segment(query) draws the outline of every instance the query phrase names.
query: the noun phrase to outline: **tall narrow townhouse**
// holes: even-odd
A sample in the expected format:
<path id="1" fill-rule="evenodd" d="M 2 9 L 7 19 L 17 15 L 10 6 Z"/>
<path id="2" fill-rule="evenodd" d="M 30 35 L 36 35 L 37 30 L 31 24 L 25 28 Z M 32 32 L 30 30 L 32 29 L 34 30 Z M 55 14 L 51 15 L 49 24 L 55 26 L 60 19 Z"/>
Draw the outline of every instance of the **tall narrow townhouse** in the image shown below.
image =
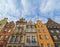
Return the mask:
<path id="1" fill-rule="evenodd" d="M 24 47 L 24 38 L 26 30 L 26 23 L 27 23 L 24 18 L 21 18 L 20 20 L 16 22 L 16 24 L 15 29 L 13 34 L 10 38 L 8 42 L 7 47 Z"/>
<path id="2" fill-rule="evenodd" d="M 5 18 L 2 20 L 0 20 L 0 32 L 2 30 L 7 23 L 7 19 L 9 18 Z"/>
<path id="3" fill-rule="evenodd" d="M 25 47 L 38 47 L 38 45 L 37 34 L 36 30 L 35 25 L 32 21 L 31 19 L 27 24 L 26 29 L 25 42 Z"/>
<path id="4" fill-rule="evenodd" d="M 0 47 L 6 47 L 8 41 L 10 36 L 13 34 L 14 28 L 14 22 L 11 22 L 7 23 L 5 27 L 1 30 L 0 37 Z"/>
<path id="5" fill-rule="evenodd" d="M 52 38 L 55 45 L 55 47 L 60 47 L 60 24 L 59 24 L 52 20 L 53 19 L 48 18 L 48 23 L 47 21 L 46 25 Z"/>
<path id="6" fill-rule="evenodd" d="M 51 37 L 47 28 L 46 29 L 46 25 L 42 24 L 43 23 L 39 20 L 37 20 L 36 25 L 36 30 L 38 38 L 39 47 L 54 47 L 54 44 Z"/>

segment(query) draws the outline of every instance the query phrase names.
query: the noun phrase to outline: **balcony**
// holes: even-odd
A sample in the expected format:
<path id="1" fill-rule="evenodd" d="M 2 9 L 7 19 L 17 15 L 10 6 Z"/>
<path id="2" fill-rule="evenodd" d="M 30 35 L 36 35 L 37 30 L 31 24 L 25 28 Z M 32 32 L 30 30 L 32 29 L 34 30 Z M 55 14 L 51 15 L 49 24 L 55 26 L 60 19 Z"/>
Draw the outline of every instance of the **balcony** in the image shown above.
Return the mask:
<path id="1" fill-rule="evenodd" d="M 25 46 L 38 46 L 38 42 L 36 41 L 30 41 L 30 42 L 25 44 Z"/>
<path id="2" fill-rule="evenodd" d="M 26 43 L 25 46 L 38 46 L 38 43 Z"/>

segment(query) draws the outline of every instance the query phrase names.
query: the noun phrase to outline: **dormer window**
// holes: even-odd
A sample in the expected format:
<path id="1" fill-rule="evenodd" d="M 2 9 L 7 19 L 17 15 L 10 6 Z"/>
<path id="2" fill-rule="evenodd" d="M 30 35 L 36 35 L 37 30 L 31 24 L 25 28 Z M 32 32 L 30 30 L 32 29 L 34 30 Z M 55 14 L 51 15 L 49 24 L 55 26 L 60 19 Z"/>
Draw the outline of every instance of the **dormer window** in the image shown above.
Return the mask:
<path id="1" fill-rule="evenodd" d="M 1 41 L 3 38 L 3 36 L 1 36 L 0 39 Z"/>
<path id="2" fill-rule="evenodd" d="M 48 37 L 49 36 L 45 35 L 45 39 L 48 39 Z"/>
<path id="3" fill-rule="evenodd" d="M 12 30 L 7 31 L 10 32 Z"/>
<path id="4" fill-rule="evenodd" d="M 8 36 L 6 36 L 5 35 L 4 40 L 8 39 Z"/>
<path id="5" fill-rule="evenodd" d="M 54 33 L 54 31 L 52 30 L 49 31 L 52 33 Z"/>
<path id="6" fill-rule="evenodd" d="M 42 31 L 45 32 L 44 28 Z"/>
<path id="7" fill-rule="evenodd" d="M 7 32 L 7 29 L 5 29 L 4 32 Z"/>
<path id="8" fill-rule="evenodd" d="M 58 37 L 57 36 L 53 36 L 54 40 L 58 40 Z"/>
<path id="9" fill-rule="evenodd" d="M 56 29 L 56 33 L 59 33 L 58 29 L 57 31 Z"/>

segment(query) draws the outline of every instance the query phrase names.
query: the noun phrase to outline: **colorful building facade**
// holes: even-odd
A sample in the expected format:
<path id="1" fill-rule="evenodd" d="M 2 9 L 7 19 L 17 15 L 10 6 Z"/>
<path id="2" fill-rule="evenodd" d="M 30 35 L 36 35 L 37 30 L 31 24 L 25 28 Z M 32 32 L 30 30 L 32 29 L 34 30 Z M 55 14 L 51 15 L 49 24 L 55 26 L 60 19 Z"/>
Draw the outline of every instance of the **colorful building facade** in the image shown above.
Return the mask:
<path id="1" fill-rule="evenodd" d="M 0 47 L 6 47 L 8 41 L 10 36 L 13 34 L 14 28 L 14 23 L 12 22 L 9 23 L 8 22 L 2 30 L 1 29 L 0 36 Z"/>
<path id="2" fill-rule="evenodd" d="M 32 21 L 31 19 L 27 24 L 26 26 L 26 30 L 25 41 L 25 47 L 38 47 L 38 45 L 37 34 L 35 25 Z"/>
<path id="3" fill-rule="evenodd" d="M 36 27 L 36 29 L 38 40 L 39 47 L 55 47 L 52 39 L 46 26 L 47 25 L 41 24 L 43 23 L 39 20 L 37 20 Z"/>
<path id="4" fill-rule="evenodd" d="M 27 23 L 23 17 L 22 19 L 21 19 L 18 21 L 16 23 L 15 29 L 13 34 L 10 38 L 8 42 L 7 47 L 24 47 L 24 44 L 25 40 L 24 42 L 25 38 L 24 40 L 25 36 L 24 38 L 26 30 L 26 23 Z"/>
<path id="5" fill-rule="evenodd" d="M 7 19 L 9 18 L 5 18 L 2 20 L 0 20 L 0 32 L 2 30 L 7 23 Z"/>
<path id="6" fill-rule="evenodd" d="M 0 47 L 60 47 L 60 24 L 59 24 L 55 22 L 50 19 L 47 20 L 49 21 L 45 24 L 44 24 L 39 20 L 38 19 L 36 23 L 35 23 L 31 20 L 27 22 L 24 18 L 22 18 L 18 21 L 15 22 L 17 23 L 11 22 L 7 22 L 7 18 L 5 18 L 5 22 L 2 22 L 6 24 L 3 24 L 4 25 L 2 29 L 1 27 L 0 36 Z M 3 19 L 3 21 L 4 21 L 4 20 Z M 1 24 L 2 24 L 2 23 L 1 23 Z"/>
<path id="7" fill-rule="evenodd" d="M 47 27 L 51 36 L 53 41 L 55 45 L 55 47 L 60 47 L 60 24 L 57 23 L 49 18 L 47 23 L 46 24 Z"/>

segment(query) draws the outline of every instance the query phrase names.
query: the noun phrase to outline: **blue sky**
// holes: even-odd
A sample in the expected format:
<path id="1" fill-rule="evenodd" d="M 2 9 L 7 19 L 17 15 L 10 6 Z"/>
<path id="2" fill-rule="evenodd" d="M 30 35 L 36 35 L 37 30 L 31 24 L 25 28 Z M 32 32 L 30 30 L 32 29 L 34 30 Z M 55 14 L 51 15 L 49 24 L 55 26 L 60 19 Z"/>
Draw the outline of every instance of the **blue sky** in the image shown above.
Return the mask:
<path id="1" fill-rule="evenodd" d="M 4 18 L 5 17 L 9 18 L 8 19 L 8 21 L 12 21 L 13 19 L 14 22 L 18 20 L 23 17 L 24 18 L 25 18 L 28 22 L 31 18 L 34 22 L 39 19 L 44 23 L 46 23 L 48 18 L 50 18 L 55 21 L 59 23 L 60 23 L 60 0 L 0 0 L 0 20 Z"/>

